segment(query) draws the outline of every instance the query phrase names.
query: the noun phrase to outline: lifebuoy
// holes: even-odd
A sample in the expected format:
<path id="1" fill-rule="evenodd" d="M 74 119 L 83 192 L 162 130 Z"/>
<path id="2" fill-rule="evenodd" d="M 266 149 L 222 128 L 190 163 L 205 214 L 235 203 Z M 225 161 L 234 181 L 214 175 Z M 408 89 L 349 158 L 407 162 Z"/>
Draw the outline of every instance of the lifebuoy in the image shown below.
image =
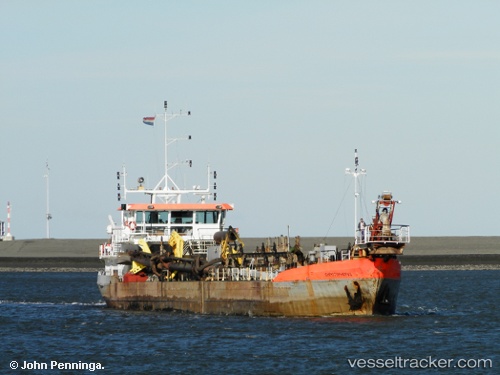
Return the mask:
<path id="1" fill-rule="evenodd" d="M 131 229 L 129 230 L 134 231 L 136 229 L 136 225 L 135 221 L 131 221 L 127 223 L 127 226 Z"/>

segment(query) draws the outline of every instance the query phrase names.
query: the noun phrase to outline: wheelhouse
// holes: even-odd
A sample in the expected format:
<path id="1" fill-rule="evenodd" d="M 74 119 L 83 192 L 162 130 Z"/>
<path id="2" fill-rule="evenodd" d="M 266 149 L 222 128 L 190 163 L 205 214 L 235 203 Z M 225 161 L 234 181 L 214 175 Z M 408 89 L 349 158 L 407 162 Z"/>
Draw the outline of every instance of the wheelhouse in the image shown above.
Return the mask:
<path id="1" fill-rule="evenodd" d="M 219 204 L 210 204 L 206 203 L 192 204 L 177 204 L 160 203 L 158 204 L 123 204 L 120 208 L 123 226 L 127 227 L 131 237 L 140 236 L 155 237 L 159 236 L 164 237 L 169 237 L 174 230 L 186 240 L 212 240 L 215 233 L 223 229 L 227 211 L 232 210 L 232 205 L 223 203 Z"/>

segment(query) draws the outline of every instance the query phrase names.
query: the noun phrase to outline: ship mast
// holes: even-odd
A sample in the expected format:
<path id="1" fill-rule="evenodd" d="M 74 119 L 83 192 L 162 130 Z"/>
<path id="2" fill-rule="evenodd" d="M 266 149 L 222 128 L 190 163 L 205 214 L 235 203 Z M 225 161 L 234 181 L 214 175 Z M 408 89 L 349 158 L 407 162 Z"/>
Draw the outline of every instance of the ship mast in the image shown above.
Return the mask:
<path id="1" fill-rule="evenodd" d="M 180 203 L 182 194 L 188 193 L 189 191 L 180 189 L 169 175 L 168 172 L 169 169 L 168 164 L 168 145 L 181 139 L 173 139 L 169 140 L 167 130 L 168 127 L 167 122 L 179 116 L 191 115 L 191 111 L 187 111 L 187 114 L 183 114 L 181 110 L 178 114 L 167 114 L 168 103 L 165 99 L 164 104 L 164 112 L 163 116 L 164 120 L 164 156 L 165 170 L 163 178 L 158 183 L 151 192 L 146 191 L 146 193 L 151 194 L 152 203 L 156 203 L 156 196 L 163 196 L 164 202 L 171 202 L 175 198 L 176 202 Z M 173 186 L 172 190 L 168 188 L 169 181 Z M 162 182 L 164 185 L 163 190 L 161 186 Z M 189 164 L 191 165 L 192 161 L 188 160 Z M 191 136 L 186 139 L 190 140 Z"/>
<path id="2" fill-rule="evenodd" d="M 122 173 L 125 198 L 128 193 L 139 193 L 151 195 L 151 203 L 157 203 L 157 198 L 162 200 L 166 203 L 181 203 L 181 197 L 188 194 L 201 195 L 204 201 L 203 195 L 210 194 L 210 168 L 207 166 L 207 188 L 203 189 L 196 187 L 192 189 L 181 189 L 168 174 L 169 169 L 168 158 L 168 146 L 173 143 L 179 140 L 191 140 L 191 135 L 186 138 L 175 138 L 169 139 L 168 136 L 167 126 L 168 121 L 180 116 L 190 116 L 192 111 L 187 111 L 187 113 L 180 112 L 175 114 L 167 114 L 167 101 L 164 101 L 164 113 L 155 115 L 152 119 L 163 115 L 165 129 L 164 130 L 164 175 L 156 185 L 151 189 L 146 189 L 141 185 L 145 180 L 141 177 L 138 181 L 140 185 L 137 189 L 128 189 L 126 185 L 126 172 L 124 167 Z M 190 159 L 186 161 L 191 166 L 192 162 Z M 169 168 L 175 167 L 178 163 L 176 163 Z M 120 173 L 118 172 L 118 178 L 120 177 Z M 171 188 L 168 187 L 170 183 Z M 118 195 L 119 199 L 120 201 L 120 195 Z"/>
<path id="3" fill-rule="evenodd" d="M 167 186 L 167 181 L 166 181 L 168 173 L 168 151 L 167 153 L 168 148 L 167 127 L 167 108 L 168 104 L 166 100 L 164 102 L 164 155 L 165 171 L 164 175 L 165 181 L 165 189 Z"/>
<path id="4" fill-rule="evenodd" d="M 361 168 L 358 172 L 359 162 L 358 156 L 357 149 L 355 149 L 355 168 L 352 172 L 350 168 L 346 168 L 345 173 L 354 176 L 354 226 L 355 240 L 355 244 L 359 243 L 358 242 L 358 236 L 356 235 L 357 231 L 358 219 L 358 201 L 359 197 L 358 186 L 358 176 L 365 175 L 367 170 Z"/>

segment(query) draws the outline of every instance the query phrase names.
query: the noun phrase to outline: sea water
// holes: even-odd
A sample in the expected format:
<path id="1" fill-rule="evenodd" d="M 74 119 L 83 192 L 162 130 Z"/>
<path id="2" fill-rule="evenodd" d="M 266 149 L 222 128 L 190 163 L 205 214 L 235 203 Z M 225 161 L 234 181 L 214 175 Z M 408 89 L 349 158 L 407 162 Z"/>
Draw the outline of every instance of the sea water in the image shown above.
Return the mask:
<path id="1" fill-rule="evenodd" d="M 309 318 L 268 318 L 241 316 L 208 316 L 175 312 L 135 312 L 114 310 L 106 307 L 99 294 L 94 273 L 0 273 L 0 373 L 65 374 L 302 374 L 359 374 L 373 373 L 396 374 L 461 373 L 500 374 L 499 270 L 483 271 L 404 271 L 398 302 L 397 314 L 390 316 L 340 316 Z"/>

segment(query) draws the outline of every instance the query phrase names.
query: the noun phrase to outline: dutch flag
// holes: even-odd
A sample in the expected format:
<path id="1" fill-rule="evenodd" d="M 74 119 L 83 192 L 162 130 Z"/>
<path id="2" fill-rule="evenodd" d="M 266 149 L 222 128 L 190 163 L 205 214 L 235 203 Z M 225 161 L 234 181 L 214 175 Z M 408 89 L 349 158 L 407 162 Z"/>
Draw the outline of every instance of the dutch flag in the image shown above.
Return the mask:
<path id="1" fill-rule="evenodd" d="M 143 123 L 147 125 L 154 126 L 155 116 L 151 116 L 153 117 L 144 117 L 143 119 Z"/>

